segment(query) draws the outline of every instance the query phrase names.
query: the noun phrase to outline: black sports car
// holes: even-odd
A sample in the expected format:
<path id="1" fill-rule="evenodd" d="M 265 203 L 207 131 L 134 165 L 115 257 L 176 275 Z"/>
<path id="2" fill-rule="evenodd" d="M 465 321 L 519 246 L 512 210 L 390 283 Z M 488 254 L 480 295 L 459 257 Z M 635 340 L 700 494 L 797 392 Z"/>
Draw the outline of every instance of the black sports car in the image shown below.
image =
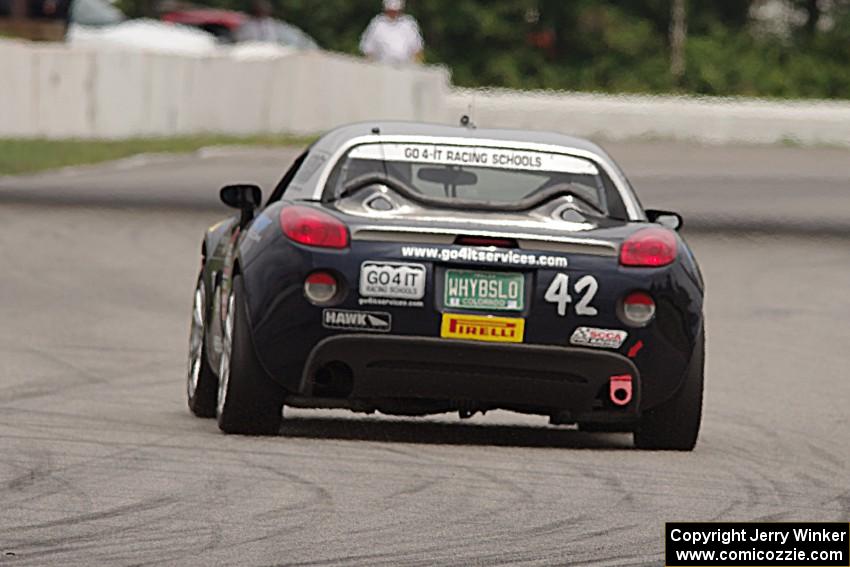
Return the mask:
<path id="1" fill-rule="evenodd" d="M 696 444 L 701 418 L 704 361 L 703 282 L 692 252 L 677 232 L 682 220 L 676 213 L 643 210 L 624 174 L 604 151 L 590 142 L 552 133 L 390 122 L 356 124 L 335 129 L 310 146 L 291 166 L 263 206 L 257 186 L 233 185 L 221 189 L 221 200 L 241 213 L 209 228 L 202 243 L 202 267 L 195 292 L 188 379 L 188 405 L 197 416 L 217 417 L 219 427 L 227 433 L 274 434 L 280 430 L 283 407 L 336 408 L 401 415 L 459 412 L 461 418 L 496 408 L 549 416 L 552 424 L 575 424 L 587 431 L 634 431 L 635 444 L 642 448 L 690 450 Z"/>

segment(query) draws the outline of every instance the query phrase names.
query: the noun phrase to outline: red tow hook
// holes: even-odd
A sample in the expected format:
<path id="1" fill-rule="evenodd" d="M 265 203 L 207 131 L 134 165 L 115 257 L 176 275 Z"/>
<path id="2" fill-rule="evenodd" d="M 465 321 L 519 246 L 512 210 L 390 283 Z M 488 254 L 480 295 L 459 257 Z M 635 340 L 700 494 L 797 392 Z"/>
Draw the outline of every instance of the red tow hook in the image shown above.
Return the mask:
<path id="1" fill-rule="evenodd" d="M 609 395 L 611 402 L 618 406 L 624 406 L 630 403 L 633 394 L 632 379 L 631 375 L 618 375 L 616 376 L 611 376 L 609 384 Z"/>

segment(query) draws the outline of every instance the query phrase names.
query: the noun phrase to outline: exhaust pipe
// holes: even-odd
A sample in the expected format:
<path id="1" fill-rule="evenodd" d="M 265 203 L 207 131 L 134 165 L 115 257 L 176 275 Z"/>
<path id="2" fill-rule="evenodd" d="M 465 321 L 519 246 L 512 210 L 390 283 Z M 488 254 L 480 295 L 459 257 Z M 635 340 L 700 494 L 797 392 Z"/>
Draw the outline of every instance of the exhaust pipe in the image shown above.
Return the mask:
<path id="1" fill-rule="evenodd" d="M 631 402 L 633 394 L 632 376 L 628 375 L 610 376 L 609 389 L 609 396 L 612 403 L 618 406 L 626 406 Z"/>

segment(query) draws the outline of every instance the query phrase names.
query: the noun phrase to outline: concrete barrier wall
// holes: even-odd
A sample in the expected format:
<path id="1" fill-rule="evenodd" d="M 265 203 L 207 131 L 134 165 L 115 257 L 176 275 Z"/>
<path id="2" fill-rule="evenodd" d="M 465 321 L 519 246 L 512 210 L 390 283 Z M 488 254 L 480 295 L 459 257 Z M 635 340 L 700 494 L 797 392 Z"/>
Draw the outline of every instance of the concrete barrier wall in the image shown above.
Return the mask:
<path id="1" fill-rule="evenodd" d="M 836 145 L 850 145 L 850 102 L 800 101 L 785 102 L 735 98 L 699 97 L 594 95 L 578 93 L 524 93 L 500 90 L 456 90 L 447 97 L 446 108 L 449 115 L 469 112 L 471 106 L 474 119 L 480 124 L 497 124 L 504 127 L 552 129 L 577 135 L 614 140 L 637 138 L 656 138 L 698 141 L 711 144 L 792 142 L 807 145 L 823 144 Z"/>
<path id="2" fill-rule="evenodd" d="M 443 68 L 415 66 L 396 68 L 370 64 L 357 58 L 321 52 L 304 52 L 271 59 L 241 61 L 226 55 L 190 57 L 128 51 L 104 51 L 54 44 L 36 44 L 0 40 L 0 137 L 93 138 L 119 138 L 135 136 L 168 136 L 204 133 L 247 134 L 277 132 L 312 135 L 344 122 L 372 119 L 442 120 L 449 83 L 448 74 Z"/>
<path id="3" fill-rule="evenodd" d="M 850 145 L 850 103 L 815 101 L 788 102 L 684 97 L 654 97 L 451 89 L 447 71 L 437 67 L 385 67 L 352 57 L 324 52 L 305 52 L 272 59 L 241 61 L 226 54 L 198 57 L 146 53 L 0 40 L 0 137 L 105 138 L 188 135 L 207 132 L 233 134 L 275 133 L 316 134 L 343 123 L 371 119 L 403 119 L 456 123 L 461 115 L 470 112 L 480 126 L 545 129 L 614 140 L 643 137 L 693 140 L 709 143 L 771 143 L 789 141 L 805 144 Z"/>

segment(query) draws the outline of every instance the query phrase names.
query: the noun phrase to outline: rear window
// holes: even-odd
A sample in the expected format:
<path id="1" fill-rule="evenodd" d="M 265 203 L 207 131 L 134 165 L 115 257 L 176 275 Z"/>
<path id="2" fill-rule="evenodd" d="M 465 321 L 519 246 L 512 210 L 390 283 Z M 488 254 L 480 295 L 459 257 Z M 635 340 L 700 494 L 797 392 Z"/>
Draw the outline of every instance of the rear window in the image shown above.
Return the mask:
<path id="1" fill-rule="evenodd" d="M 337 198 L 351 181 L 370 174 L 388 175 L 425 197 L 438 200 L 456 200 L 492 203 L 514 203 L 533 198 L 537 195 L 564 188 L 577 197 L 588 202 L 600 211 L 618 217 L 623 207 L 618 195 L 607 189 L 603 175 L 592 161 L 562 154 L 520 149 L 434 144 L 381 143 L 362 145 L 354 148 L 338 163 L 326 189 L 326 198 Z"/>

